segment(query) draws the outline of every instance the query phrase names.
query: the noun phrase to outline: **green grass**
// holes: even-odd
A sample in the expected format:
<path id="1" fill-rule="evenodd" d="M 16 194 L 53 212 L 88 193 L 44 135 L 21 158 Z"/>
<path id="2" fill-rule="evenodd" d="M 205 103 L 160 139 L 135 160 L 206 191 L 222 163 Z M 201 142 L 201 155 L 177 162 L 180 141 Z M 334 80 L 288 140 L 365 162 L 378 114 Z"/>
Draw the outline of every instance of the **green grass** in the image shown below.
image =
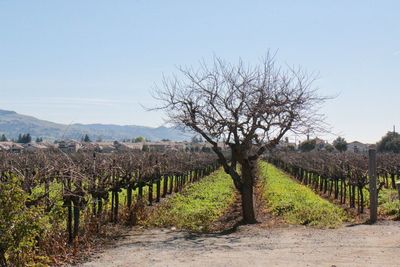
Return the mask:
<path id="1" fill-rule="evenodd" d="M 396 219 L 400 218 L 400 203 L 397 190 L 390 188 L 383 188 L 379 191 L 378 200 L 378 212 L 380 215 L 392 217 Z M 362 188 L 363 196 L 363 201 L 365 209 L 370 207 L 370 195 L 368 185 Z M 348 202 L 350 198 L 349 188 L 347 186 L 346 195 L 346 201 Z M 358 187 L 356 187 L 356 199 L 355 197 L 356 205 L 357 208 L 357 203 Z M 341 185 L 341 181 L 339 181 L 339 189 Z M 381 177 L 380 182 L 383 178 Z M 332 195 L 334 194 L 332 191 Z"/>
<path id="2" fill-rule="evenodd" d="M 324 228 L 326 227 L 331 228 L 339 226 L 347 219 L 345 211 L 317 195 L 309 188 L 296 182 L 286 174 L 270 164 L 261 161 L 260 166 L 260 173 L 264 183 L 264 196 L 266 200 L 268 211 L 275 215 L 280 216 L 289 224 L 296 224 L 307 225 Z"/>
<path id="3" fill-rule="evenodd" d="M 400 218 L 400 203 L 397 190 L 393 189 L 383 189 L 379 192 L 378 199 L 378 210 L 379 214 L 385 215 L 388 216 L 393 216 L 396 218 Z"/>
<path id="4" fill-rule="evenodd" d="M 379 191 L 378 200 L 378 214 L 385 216 L 394 216 L 394 218 L 400 218 L 400 203 L 397 190 L 390 188 L 383 188 Z M 363 194 L 363 201 L 365 209 L 370 207 L 370 195 L 368 185 L 362 188 Z M 349 188 L 347 188 L 346 193 L 346 201 L 349 201 L 350 195 Z M 356 197 L 355 199 L 357 207 L 357 199 L 358 189 L 356 186 Z M 341 181 L 339 181 L 339 188 L 341 184 Z"/>
<path id="5" fill-rule="evenodd" d="M 142 223 L 147 226 L 166 227 L 174 226 L 183 229 L 188 229 L 194 231 L 208 231 L 210 227 L 229 207 L 235 201 L 235 190 L 231 179 L 229 175 L 225 174 L 223 170 L 219 169 L 210 175 L 204 178 L 200 181 L 189 186 L 180 193 L 175 194 L 155 209 Z"/>

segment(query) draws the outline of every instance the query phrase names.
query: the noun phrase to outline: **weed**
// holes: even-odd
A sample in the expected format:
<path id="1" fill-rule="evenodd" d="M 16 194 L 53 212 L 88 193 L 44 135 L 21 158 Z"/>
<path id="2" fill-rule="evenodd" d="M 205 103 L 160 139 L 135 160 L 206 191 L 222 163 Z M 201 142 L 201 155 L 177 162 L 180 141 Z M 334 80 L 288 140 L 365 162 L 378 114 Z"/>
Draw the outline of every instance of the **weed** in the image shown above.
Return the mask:
<path id="1" fill-rule="evenodd" d="M 260 173 L 264 183 L 264 196 L 266 200 L 269 211 L 278 216 L 282 216 L 287 223 L 294 224 L 309 225 L 311 226 L 332 228 L 341 225 L 343 221 L 347 219 L 344 210 L 315 194 L 311 189 L 296 182 L 283 172 L 272 165 L 261 161 L 260 166 Z"/>

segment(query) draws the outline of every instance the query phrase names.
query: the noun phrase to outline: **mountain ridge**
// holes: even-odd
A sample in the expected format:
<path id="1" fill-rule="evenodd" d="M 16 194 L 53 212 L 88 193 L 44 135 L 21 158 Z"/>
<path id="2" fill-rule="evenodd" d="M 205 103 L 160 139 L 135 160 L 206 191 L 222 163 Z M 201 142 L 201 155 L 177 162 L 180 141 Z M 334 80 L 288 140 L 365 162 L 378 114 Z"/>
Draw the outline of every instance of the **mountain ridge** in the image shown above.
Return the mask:
<path id="1" fill-rule="evenodd" d="M 165 139 L 176 141 L 182 141 L 189 140 L 193 135 L 173 127 L 167 127 L 163 126 L 155 127 L 151 127 L 136 125 L 121 125 L 96 123 L 88 124 L 76 123 L 68 125 L 39 119 L 33 116 L 20 114 L 14 111 L 0 109 L 0 135 L 4 133 L 8 139 L 17 138 L 19 134 L 30 133 L 33 138 L 40 137 L 48 140 L 71 139 L 80 140 L 86 133 L 93 140 L 97 140 L 112 141 L 117 140 L 130 139 L 141 136 L 154 141 Z"/>

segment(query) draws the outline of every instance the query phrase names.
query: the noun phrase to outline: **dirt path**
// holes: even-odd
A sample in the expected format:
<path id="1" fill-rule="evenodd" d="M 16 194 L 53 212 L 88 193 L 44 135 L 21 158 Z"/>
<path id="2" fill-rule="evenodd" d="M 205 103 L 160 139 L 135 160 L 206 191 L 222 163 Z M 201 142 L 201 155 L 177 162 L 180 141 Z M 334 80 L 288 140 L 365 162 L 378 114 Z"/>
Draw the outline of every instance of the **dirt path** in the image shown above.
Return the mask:
<path id="1" fill-rule="evenodd" d="M 331 266 L 400 266 L 400 222 L 389 222 L 372 226 L 368 225 L 360 225 L 335 229 L 322 230 L 296 226 L 297 227 L 264 228 L 258 225 L 254 226 L 240 226 L 234 233 L 222 234 L 195 235 L 188 232 L 156 229 L 150 230 L 134 229 L 122 240 L 118 241 L 114 246 L 93 257 L 92 261 L 82 265 L 85 266 L 175 266 Z"/>

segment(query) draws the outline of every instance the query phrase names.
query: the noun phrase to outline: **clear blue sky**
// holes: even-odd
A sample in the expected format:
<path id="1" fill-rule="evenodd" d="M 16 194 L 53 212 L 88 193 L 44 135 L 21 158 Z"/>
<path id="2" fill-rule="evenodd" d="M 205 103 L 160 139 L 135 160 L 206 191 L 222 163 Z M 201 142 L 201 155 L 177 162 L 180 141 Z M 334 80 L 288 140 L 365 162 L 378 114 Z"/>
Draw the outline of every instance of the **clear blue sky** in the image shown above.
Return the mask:
<path id="1" fill-rule="evenodd" d="M 348 141 L 355 140 L 374 143 L 395 124 L 400 128 L 400 1 L 197 1 L 88 1 L 34 1 L 0 0 L 0 109 L 8 109 L 57 122 L 106 123 L 160 126 L 163 122 L 161 113 L 151 113 L 144 111 L 140 104 L 150 106 L 155 104 L 149 92 L 155 83 L 159 83 L 163 74 L 173 73 L 176 65 L 196 65 L 199 60 L 210 58 L 215 55 L 234 61 L 240 57 L 247 62 L 255 62 L 269 50 L 278 50 L 278 62 L 304 66 L 307 70 L 319 72 L 320 79 L 316 83 L 323 95 L 339 95 L 322 108 L 334 132 L 343 135 Z"/>

